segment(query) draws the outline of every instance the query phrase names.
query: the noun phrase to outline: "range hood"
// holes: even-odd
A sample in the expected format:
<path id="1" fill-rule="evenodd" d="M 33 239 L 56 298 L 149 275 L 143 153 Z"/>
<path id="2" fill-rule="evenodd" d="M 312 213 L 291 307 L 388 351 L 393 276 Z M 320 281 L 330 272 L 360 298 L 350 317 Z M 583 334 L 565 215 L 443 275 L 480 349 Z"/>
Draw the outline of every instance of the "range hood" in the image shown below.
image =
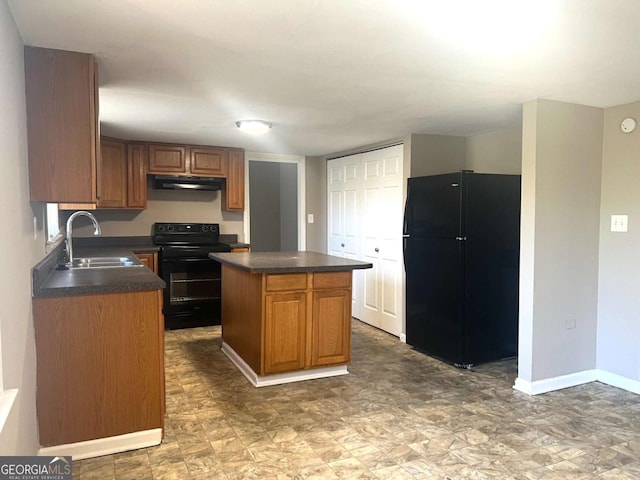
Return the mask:
<path id="1" fill-rule="evenodd" d="M 152 188 L 157 189 L 177 189 L 200 190 L 206 190 L 210 191 L 221 190 L 224 180 L 223 178 L 211 177 L 176 176 L 158 175 L 154 175 L 152 181 Z"/>

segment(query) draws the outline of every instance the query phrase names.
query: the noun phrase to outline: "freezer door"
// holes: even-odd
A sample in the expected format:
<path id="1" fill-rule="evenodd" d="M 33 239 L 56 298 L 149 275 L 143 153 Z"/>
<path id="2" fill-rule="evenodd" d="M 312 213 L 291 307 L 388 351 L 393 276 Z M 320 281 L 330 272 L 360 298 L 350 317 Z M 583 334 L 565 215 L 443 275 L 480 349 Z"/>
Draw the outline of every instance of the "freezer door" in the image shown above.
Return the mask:
<path id="1" fill-rule="evenodd" d="M 452 363 L 462 363 L 464 342 L 462 326 L 463 314 L 463 303 L 462 274 L 464 250 L 464 242 L 449 238 L 413 238 L 405 238 L 406 286 L 406 327 L 407 343 L 428 354 Z"/>
<path id="2" fill-rule="evenodd" d="M 409 178 L 408 182 L 407 197 L 405 208 L 404 234 L 414 237 L 437 237 L 454 238 L 461 235 L 461 202 L 463 173 L 458 173 Z"/>

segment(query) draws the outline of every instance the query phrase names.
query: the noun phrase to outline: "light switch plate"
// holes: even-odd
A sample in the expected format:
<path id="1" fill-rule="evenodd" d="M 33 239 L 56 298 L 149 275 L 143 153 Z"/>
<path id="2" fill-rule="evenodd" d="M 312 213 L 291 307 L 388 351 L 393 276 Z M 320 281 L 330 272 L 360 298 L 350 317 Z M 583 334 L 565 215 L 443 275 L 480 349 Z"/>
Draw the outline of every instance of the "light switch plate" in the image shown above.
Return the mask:
<path id="1" fill-rule="evenodd" d="M 307 214 L 307 223 L 309 224 L 313 224 L 314 222 L 314 214 L 310 213 L 311 214 Z"/>
<path id="2" fill-rule="evenodd" d="M 611 232 L 628 232 L 628 215 L 611 215 Z"/>

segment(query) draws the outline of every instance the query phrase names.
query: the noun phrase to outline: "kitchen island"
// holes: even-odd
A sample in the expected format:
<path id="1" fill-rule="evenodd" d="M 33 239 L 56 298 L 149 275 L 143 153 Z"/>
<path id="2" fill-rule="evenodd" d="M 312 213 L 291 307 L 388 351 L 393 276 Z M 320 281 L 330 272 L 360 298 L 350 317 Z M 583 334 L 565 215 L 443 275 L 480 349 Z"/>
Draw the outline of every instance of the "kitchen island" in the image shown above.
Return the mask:
<path id="1" fill-rule="evenodd" d="M 222 350 L 251 383 L 257 387 L 346 374 L 351 352 L 351 332 L 352 270 L 371 268 L 373 264 L 312 252 L 289 252 L 210 253 L 209 257 L 222 263 Z"/>

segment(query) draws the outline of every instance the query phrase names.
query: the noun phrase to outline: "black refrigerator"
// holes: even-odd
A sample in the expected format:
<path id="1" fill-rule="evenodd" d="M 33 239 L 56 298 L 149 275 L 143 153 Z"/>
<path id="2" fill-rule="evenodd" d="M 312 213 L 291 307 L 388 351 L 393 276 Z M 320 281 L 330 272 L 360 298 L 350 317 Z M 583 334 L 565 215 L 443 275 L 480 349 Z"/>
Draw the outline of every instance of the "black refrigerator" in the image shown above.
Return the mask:
<path id="1" fill-rule="evenodd" d="M 403 245 L 406 276 L 406 342 L 418 350 L 460 367 L 468 368 L 476 364 L 515 356 L 517 352 L 520 214 L 520 175 L 481 174 L 463 171 L 447 174 L 409 178 L 404 219 Z"/>

